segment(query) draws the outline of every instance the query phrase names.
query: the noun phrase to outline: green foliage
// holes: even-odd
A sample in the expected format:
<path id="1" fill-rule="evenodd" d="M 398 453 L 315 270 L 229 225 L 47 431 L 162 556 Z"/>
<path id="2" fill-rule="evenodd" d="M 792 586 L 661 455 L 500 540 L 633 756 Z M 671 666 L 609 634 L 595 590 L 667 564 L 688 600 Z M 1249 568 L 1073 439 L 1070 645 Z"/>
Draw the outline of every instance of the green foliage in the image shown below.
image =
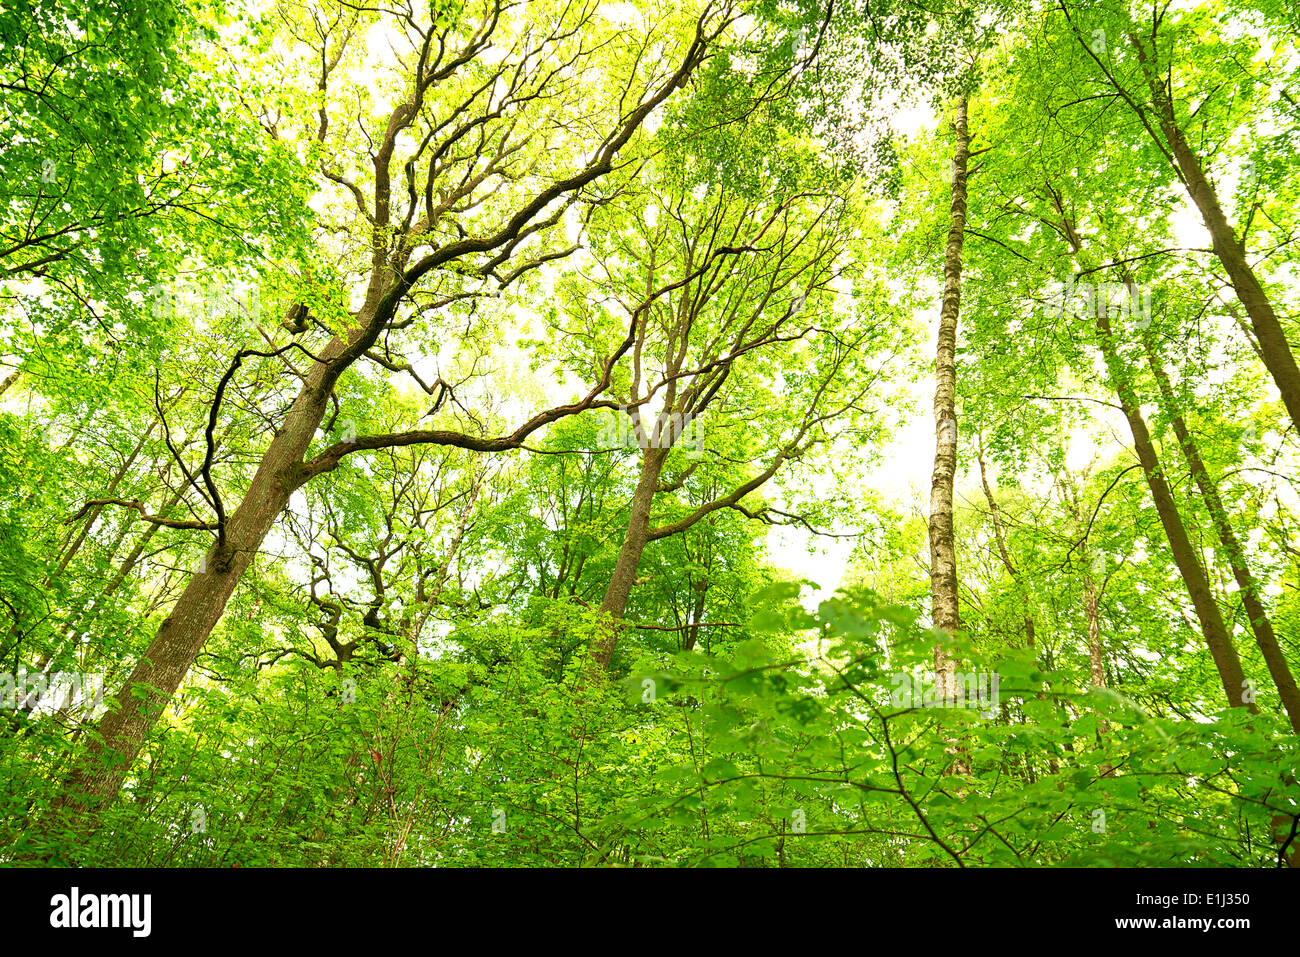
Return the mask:
<path id="1" fill-rule="evenodd" d="M 1109 2 L 622 4 L 432 0 L 403 12 L 327 3 L 17 2 L 0 5 L 0 769 L 0 864 L 157 867 L 638 866 L 702 867 L 1274 866 L 1300 803 L 1300 748 L 1277 675 L 1300 668 L 1300 540 L 1295 493 L 1300 441 L 1261 358 L 1261 343 L 1169 155 L 1172 128 L 1153 123 L 1141 48 L 1167 80 L 1172 112 L 1293 343 L 1300 160 L 1295 11 L 1286 3 L 1223 0 L 1151 12 Z M 949 636 L 931 628 L 931 325 L 941 300 L 953 192 L 951 108 L 966 95 L 971 141 L 957 355 L 958 461 L 954 517 L 961 629 Z M 1252 707 L 1231 708 L 1151 481 L 1129 445 L 1139 416 L 1250 689 Z M 1091 307 L 1065 307 L 1061 285 L 1123 279 L 1151 293 L 1150 314 L 1119 313 L 1107 341 Z M 187 660 L 167 640 L 179 601 L 216 619 Z M 97 677 L 80 700 L 28 693 L 55 674 Z M 938 646 L 956 657 L 959 697 L 947 701 L 932 679 Z M 116 715 L 148 712 L 129 758 L 112 744 Z M 1243 567 L 1278 641 L 1266 652 L 1240 582 Z M 660 412 L 692 425 L 691 439 L 647 441 Z M 122 785 L 98 806 L 73 791 L 101 771 Z M 702 56 L 656 108 L 637 112 L 694 50 Z"/>

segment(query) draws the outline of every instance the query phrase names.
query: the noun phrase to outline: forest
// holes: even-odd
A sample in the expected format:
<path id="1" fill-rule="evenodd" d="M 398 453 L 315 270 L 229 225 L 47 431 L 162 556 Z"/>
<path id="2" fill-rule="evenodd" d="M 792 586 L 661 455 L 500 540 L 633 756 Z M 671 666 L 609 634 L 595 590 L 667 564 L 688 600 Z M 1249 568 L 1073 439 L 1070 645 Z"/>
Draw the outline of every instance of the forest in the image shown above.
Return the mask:
<path id="1" fill-rule="evenodd" d="M 0 867 L 1286 868 L 1300 859 L 1300 5 L 1277 0 L 2 0 L 0 36 Z"/>

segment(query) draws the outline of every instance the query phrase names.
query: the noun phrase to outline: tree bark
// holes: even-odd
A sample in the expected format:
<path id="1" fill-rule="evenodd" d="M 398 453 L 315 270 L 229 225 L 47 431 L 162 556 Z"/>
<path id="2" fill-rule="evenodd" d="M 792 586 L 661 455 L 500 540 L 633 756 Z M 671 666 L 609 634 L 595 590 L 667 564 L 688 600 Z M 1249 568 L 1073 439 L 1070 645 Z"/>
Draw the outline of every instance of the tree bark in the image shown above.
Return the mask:
<path id="1" fill-rule="evenodd" d="M 604 670 L 608 666 L 618 639 L 617 622 L 623 617 L 643 551 L 648 541 L 650 513 L 660 476 L 670 449 L 651 448 L 644 450 L 641 471 L 631 504 L 626 532 L 611 578 L 598 612 L 604 620 L 594 648 L 593 664 Z"/>
<path id="2" fill-rule="evenodd" d="M 1174 498 L 1165 478 L 1145 420 L 1124 368 L 1105 309 L 1098 308 L 1097 335 L 1116 394 L 1133 436 L 1136 451 L 1175 562 L 1192 601 L 1204 638 L 1222 682 L 1229 704 L 1233 707 L 1247 706 L 1243 696 L 1245 679 L 1239 657 L 1228 633 L 1207 576 L 1190 542 Z"/>
<path id="3" fill-rule="evenodd" d="M 1245 679 L 1239 656 L 1231 640 L 1205 571 L 1191 544 L 1171 490 L 1165 478 L 1145 420 L 1119 351 L 1109 320 L 1109 305 L 1103 301 L 1096 308 L 1096 335 L 1111 382 L 1134 439 L 1135 449 L 1175 562 L 1193 604 L 1206 645 L 1212 657 L 1231 707 L 1247 707 L 1254 713 L 1258 708 L 1244 701 Z M 1072 218 L 1066 214 L 1060 192 L 1053 191 L 1054 200 L 1061 230 L 1074 255 L 1081 258 L 1083 241 Z"/>
<path id="4" fill-rule="evenodd" d="M 101 718 L 96 739 L 77 763 L 57 804 L 75 814 L 98 809 L 115 797 L 148 732 L 177 689 L 222 614 L 234 590 L 299 483 L 301 462 L 324 415 L 329 388 L 322 388 L 323 368 L 318 365 L 308 378 L 288 414 L 283 427 L 270 444 L 240 504 L 229 519 L 224 547 L 213 546 L 207 553 L 203 569 L 195 573 L 116 697 L 117 705 Z"/>
<path id="5" fill-rule="evenodd" d="M 402 235 L 392 247 L 389 169 L 398 138 L 424 106 L 424 90 L 431 79 L 420 73 L 410 99 L 394 107 L 374 159 L 375 173 L 371 271 L 364 303 L 347 332 L 336 335 L 317 355 L 282 425 L 266 450 L 239 506 L 221 526 L 224 537 L 208 552 L 204 569 L 193 575 L 116 699 L 119 706 L 101 719 L 96 743 L 81 756 L 55 804 L 76 818 L 106 803 L 116 794 L 144 740 L 220 618 L 233 591 L 294 491 L 313 477 L 333 469 L 344 455 L 364 450 L 435 442 L 484 452 L 517 448 L 529 434 L 550 422 L 590 409 L 608 384 L 614 358 L 606 368 L 604 380 L 583 400 L 539 414 L 509 436 L 485 439 L 454 432 L 417 430 L 335 443 L 310 462 L 303 461 L 339 378 L 374 346 L 408 293 L 424 276 L 449 263 L 489 253 L 494 257 L 480 267 L 489 275 L 513 255 L 518 242 L 544 223 L 540 216 L 551 203 L 584 188 L 614 170 L 614 160 L 650 114 L 694 73 L 729 20 L 708 31 L 708 10 L 701 17 L 680 66 L 631 111 L 622 115 L 583 167 L 535 193 L 489 235 L 464 237 L 434 248 L 410 266 L 411 247 Z M 456 66 L 473 57 L 472 48 Z"/>
<path id="6" fill-rule="evenodd" d="M 1182 415 L 1170 381 L 1148 332 L 1144 339 L 1147 357 L 1173 428 L 1193 478 L 1201 492 L 1221 542 L 1228 553 L 1229 561 L 1252 631 L 1294 730 L 1300 735 L 1300 691 L 1278 642 L 1268 613 L 1261 600 L 1259 589 L 1246 561 L 1245 552 L 1229 518 L 1216 482 L 1205 466 L 1198 449 Z"/>
<path id="7" fill-rule="evenodd" d="M 1211 237 L 1213 248 L 1250 320 L 1261 358 L 1276 384 L 1293 423 L 1300 429 L 1300 368 L 1272 305 L 1249 262 L 1244 244 L 1229 223 L 1215 189 L 1206 176 L 1199 156 L 1189 143 L 1178 124 L 1170 92 L 1157 73 L 1146 46 L 1136 35 L 1131 36 L 1149 88 L 1156 118 L 1188 193 L 1200 212 Z"/>
<path id="8" fill-rule="evenodd" d="M 1099 610 L 1100 592 L 1090 571 L 1085 571 L 1083 577 L 1083 590 L 1089 654 L 1091 683 L 1095 687 L 1104 689 L 1107 685 L 1106 680 L 1101 635 Z"/>
<path id="9" fill-rule="evenodd" d="M 967 98 L 964 93 L 958 100 L 953 126 L 956 136 L 953 164 L 950 222 L 944 262 L 944 288 L 936 353 L 934 410 L 936 426 L 936 448 L 932 472 L 929 525 L 932 616 L 933 626 L 949 634 L 960 628 L 953 511 L 953 491 L 957 457 L 956 380 L 955 355 L 961 293 L 962 247 L 964 238 L 967 203 L 967 166 L 969 155 L 969 139 L 967 125 Z M 942 701 L 954 698 L 956 661 L 951 649 L 940 643 L 934 651 L 937 691 Z"/>

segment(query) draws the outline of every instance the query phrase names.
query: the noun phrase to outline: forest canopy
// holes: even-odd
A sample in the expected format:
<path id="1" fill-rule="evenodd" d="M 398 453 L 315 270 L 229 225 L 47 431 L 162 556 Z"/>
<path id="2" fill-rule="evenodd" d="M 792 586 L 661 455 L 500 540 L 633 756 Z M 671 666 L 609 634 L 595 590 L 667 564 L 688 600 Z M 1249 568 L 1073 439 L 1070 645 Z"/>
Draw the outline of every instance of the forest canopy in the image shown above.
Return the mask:
<path id="1" fill-rule="evenodd" d="M 1273 0 L 621 0 L 79 0 L 7 0 L 0 8 L 0 777 L 0 866 L 1274 867 L 1300 865 L 1300 344 L 1300 8 Z"/>

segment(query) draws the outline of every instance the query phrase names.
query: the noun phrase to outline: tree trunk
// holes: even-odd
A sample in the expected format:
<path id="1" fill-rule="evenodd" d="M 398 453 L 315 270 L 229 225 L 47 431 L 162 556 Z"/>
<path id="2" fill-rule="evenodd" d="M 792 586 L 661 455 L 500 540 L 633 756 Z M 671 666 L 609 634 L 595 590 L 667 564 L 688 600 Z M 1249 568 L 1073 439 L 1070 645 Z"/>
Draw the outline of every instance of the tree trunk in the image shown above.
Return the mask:
<path id="1" fill-rule="evenodd" d="M 1245 553 L 1229 519 L 1216 483 L 1206 468 L 1182 415 L 1170 382 L 1148 331 L 1144 339 L 1147 357 L 1175 433 L 1193 478 L 1201 492 L 1221 542 L 1228 553 L 1229 562 L 1257 643 L 1295 732 L 1300 735 L 1300 692 L 1284 655 L 1278 644 L 1269 616 L 1261 600 L 1259 589 L 1246 561 Z"/>
<path id="2" fill-rule="evenodd" d="M 1101 591 L 1097 586 L 1090 570 L 1085 570 L 1083 577 L 1084 606 L 1087 629 L 1091 683 L 1094 688 L 1105 689 L 1107 685 L 1101 637 L 1099 606 Z M 1109 723 L 1103 718 L 1098 725 L 1098 742 L 1099 748 L 1110 731 Z M 1115 768 L 1108 762 L 1102 762 L 1099 766 L 1100 777 L 1111 777 Z"/>
<path id="3" fill-rule="evenodd" d="M 136 566 L 152 538 L 162 526 L 150 522 L 138 541 L 119 566 L 113 578 L 100 594 L 106 599 L 116 592 L 124 583 Z M 179 504 L 183 496 L 184 488 L 180 486 L 157 514 L 167 516 L 175 506 Z"/>
<path id="4" fill-rule="evenodd" d="M 618 640 L 617 621 L 622 618 L 633 586 L 641 557 L 648 540 L 650 514 L 654 497 L 669 449 L 653 448 L 645 449 L 639 480 L 632 499 L 626 532 L 611 579 L 599 609 L 601 616 L 606 619 L 595 645 L 593 663 L 603 669 L 608 667 Z"/>
<path id="5" fill-rule="evenodd" d="M 932 473 L 929 525 L 931 568 L 932 620 L 935 628 L 951 633 L 960 628 L 953 514 L 953 490 L 957 457 L 956 380 L 955 355 L 961 292 L 962 247 L 964 238 L 967 201 L 966 188 L 969 141 L 967 126 L 967 97 L 963 94 L 958 101 L 953 125 L 956 137 L 953 165 L 950 223 L 944 262 L 944 288 L 936 353 L 934 413 L 936 422 L 936 448 Z M 956 660 L 950 649 L 941 644 L 934 651 L 937 691 L 942 701 L 954 698 Z"/>
<path id="6" fill-rule="evenodd" d="M 1100 592 L 1090 571 L 1085 570 L 1083 578 L 1084 607 L 1088 642 L 1091 682 L 1094 687 L 1106 689 L 1106 680 L 1101 635 L 1099 610 Z"/>
<path id="7" fill-rule="evenodd" d="M 1015 585 L 1024 609 L 1024 622 L 1027 646 L 1033 649 L 1035 642 L 1035 631 L 1034 620 L 1030 610 L 1029 595 L 1018 570 L 1013 562 L 1008 548 L 1002 523 L 1000 510 L 987 479 L 984 451 L 981 432 L 979 439 L 978 461 L 982 486 L 990 511 L 991 522 L 999 555 L 1005 568 Z"/>
<path id="8" fill-rule="evenodd" d="M 1190 196 L 1200 212 L 1212 239 L 1212 246 L 1249 318 L 1259 349 L 1260 356 L 1276 384 L 1293 423 L 1300 429 L 1300 370 L 1280 322 L 1248 260 L 1244 245 L 1229 223 L 1213 186 L 1206 177 L 1199 157 L 1178 126 L 1171 96 L 1150 59 L 1147 49 L 1138 37 L 1131 36 L 1151 94 L 1155 116 Z"/>
<path id="9" fill-rule="evenodd" d="M 269 445 L 243 499 L 228 521 L 225 547 L 213 546 L 207 554 L 204 567 L 193 575 L 145 653 L 116 696 L 117 707 L 105 714 L 99 723 L 97 739 L 77 763 L 57 804 L 75 815 L 101 807 L 115 797 L 148 732 L 178 688 L 223 612 L 234 590 L 278 516 L 283 512 L 299 480 L 298 469 L 326 410 L 328 389 L 321 387 L 322 367 L 318 365 L 305 383 L 288 414 L 283 427 Z"/>
<path id="10" fill-rule="evenodd" d="M 94 506 L 86 514 L 81 521 L 79 529 L 72 529 L 58 558 L 55 570 L 52 574 L 58 576 L 63 574 L 88 537 L 90 530 L 102 512 L 105 506 Z M 122 481 L 138 458 L 152 431 L 154 423 L 152 421 L 149 427 L 137 442 L 102 493 L 102 497 L 115 497 Z M 47 586 L 52 578 L 46 577 L 42 587 Z"/>
<path id="11" fill-rule="evenodd" d="M 1135 394 L 1129 382 L 1115 342 L 1105 308 L 1098 308 L 1097 335 L 1115 391 L 1134 438 L 1135 448 L 1175 562 L 1194 606 L 1206 644 L 1215 663 L 1229 703 L 1233 707 L 1243 707 L 1244 675 L 1239 657 L 1228 633 L 1205 571 L 1192 547 L 1172 493 L 1163 474 L 1155 449 Z"/>
<path id="12" fill-rule="evenodd" d="M 698 582 L 691 582 L 694 594 L 693 605 L 690 611 L 691 619 L 684 638 L 680 643 L 681 650 L 689 651 L 695 648 L 699 637 L 700 623 L 704 621 L 704 614 L 708 590 L 708 584 L 705 579 Z"/>

